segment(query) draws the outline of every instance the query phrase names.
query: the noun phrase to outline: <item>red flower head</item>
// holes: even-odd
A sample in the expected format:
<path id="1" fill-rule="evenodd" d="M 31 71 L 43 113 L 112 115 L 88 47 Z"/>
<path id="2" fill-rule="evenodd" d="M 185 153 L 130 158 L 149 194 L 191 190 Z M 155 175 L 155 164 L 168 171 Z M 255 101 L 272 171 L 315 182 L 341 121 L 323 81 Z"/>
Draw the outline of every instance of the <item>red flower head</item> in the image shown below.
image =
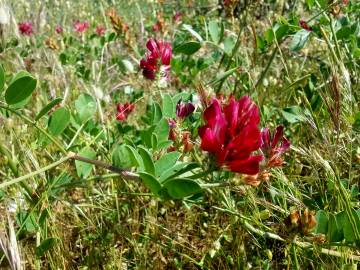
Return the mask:
<path id="1" fill-rule="evenodd" d="M 33 34 L 33 24 L 30 22 L 22 22 L 18 24 L 18 28 L 19 30 L 22 35 L 26 35 L 29 36 Z"/>
<path id="2" fill-rule="evenodd" d="M 59 25 L 57 25 L 55 29 L 55 31 L 58 35 L 59 34 L 63 33 L 63 28 Z"/>
<path id="3" fill-rule="evenodd" d="M 273 137 L 271 135 L 269 128 L 262 129 L 261 134 L 261 150 L 266 158 L 267 160 L 267 167 L 271 168 L 272 167 L 278 167 L 282 166 L 283 162 L 283 158 L 280 156 L 286 151 L 287 151 L 290 146 L 290 143 L 283 135 L 284 126 L 278 126 Z M 281 142 L 279 146 L 280 139 Z"/>
<path id="4" fill-rule="evenodd" d="M 307 21 L 301 20 L 299 22 L 299 26 L 304 29 L 308 31 L 312 31 L 312 28 L 305 22 Z"/>
<path id="5" fill-rule="evenodd" d="M 153 39 L 149 39 L 145 47 L 150 51 L 145 54 L 145 58 L 140 61 L 140 68 L 143 69 L 143 74 L 146 78 L 151 80 L 155 79 L 157 73 L 160 73 L 160 76 L 168 79 L 170 72 L 170 62 L 172 54 L 172 49 L 170 43 L 163 41 L 157 41 Z"/>
<path id="6" fill-rule="evenodd" d="M 102 36 L 104 35 L 106 30 L 104 26 L 100 25 L 96 27 L 95 32 L 98 36 Z"/>
<path id="7" fill-rule="evenodd" d="M 224 166 L 231 171 L 252 175 L 257 174 L 260 169 L 260 163 L 263 159 L 263 155 L 252 155 L 252 153 L 260 148 L 261 142 L 260 130 L 257 128 L 260 120 L 258 107 L 254 103 L 248 96 L 244 96 L 237 101 L 232 97 L 227 105 L 221 105 L 219 99 L 213 99 L 212 103 L 204 112 L 204 118 L 207 124 L 199 128 L 199 134 L 201 138 L 201 148 L 209 152 L 215 156 L 218 166 Z"/>
<path id="8" fill-rule="evenodd" d="M 191 114 L 192 114 L 195 109 L 195 106 L 190 102 L 185 103 L 180 100 L 179 101 L 176 106 L 176 115 L 180 118 L 185 118 Z"/>
<path id="9" fill-rule="evenodd" d="M 135 105 L 132 103 L 127 102 L 123 104 L 117 104 L 117 112 L 116 119 L 120 121 L 122 121 L 126 120 L 129 114 L 135 109 Z"/>
<path id="10" fill-rule="evenodd" d="M 87 31 L 89 27 L 89 23 L 86 21 L 83 22 L 77 21 L 74 24 L 74 30 L 79 33 L 83 33 Z"/>
<path id="11" fill-rule="evenodd" d="M 175 23 L 181 23 L 183 14 L 179 11 L 177 11 L 173 16 L 173 18 L 172 18 Z"/>

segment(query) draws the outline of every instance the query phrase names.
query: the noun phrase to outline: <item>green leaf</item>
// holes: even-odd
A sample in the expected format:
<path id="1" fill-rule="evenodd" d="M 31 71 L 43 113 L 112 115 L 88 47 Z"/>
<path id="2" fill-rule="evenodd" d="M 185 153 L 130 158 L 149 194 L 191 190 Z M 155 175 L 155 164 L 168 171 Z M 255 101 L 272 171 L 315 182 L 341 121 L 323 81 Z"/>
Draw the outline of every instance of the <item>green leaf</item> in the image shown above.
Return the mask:
<path id="1" fill-rule="evenodd" d="M 83 123 L 85 122 L 95 114 L 97 108 L 96 103 L 96 102 L 93 97 L 88 94 L 84 93 L 85 94 L 81 94 L 75 102 L 75 107 L 79 115 L 81 122 Z"/>
<path id="2" fill-rule="evenodd" d="M 328 217 L 327 213 L 323 210 L 319 210 L 316 214 L 316 219 L 317 223 L 316 224 L 315 232 L 319 234 L 320 233 L 326 235 L 328 231 Z"/>
<path id="3" fill-rule="evenodd" d="M 75 163 L 77 174 L 80 178 L 87 178 L 90 174 L 93 167 L 93 165 L 88 163 L 76 160 Z M 84 147 L 78 154 L 78 155 L 86 158 L 94 160 L 96 157 L 96 153 L 93 149 L 89 147 Z"/>
<path id="4" fill-rule="evenodd" d="M 343 230 L 342 229 L 342 225 L 340 221 L 341 218 L 340 217 L 336 217 L 334 214 L 330 213 L 329 215 L 328 230 L 328 238 L 329 242 L 339 242 L 343 240 L 344 238 Z"/>
<path id="5" fill-rule="evenodd" d="M 48 127 L 49 130 L 52 135 L 57 136 L 61 134 L 65 129 L 68 125 L 70 121 L 70 112 L 65 108 L 63 107 L 56 110 L 55 111 L 51 116 L 49 120 Z"/>
<path id="6" fill-rule="evenodd" d="M 160 175 L 159 182 L 162 183 L 169 179 L 179 176 L 194 169 L 198 167 L 198 164 L 194 163 L 183 163 L 185 162 L 176 164 L 165 171 Z"/>
<path id="7" fill-rule="evenodd" d="M 0 91 L 1 93 L 3 89 L 5 84 L 5 71 L 2 65 L 0 63 Z"/>
<path id="8" fill-rule="evenodd" d="M 230 36 L 230 37 L 225 38 L 224 43 L 224 52 L 229 56 L 231 55 L 234 47 L 236 43 L 236 42 L 233 37 Z"/>
<path id="9" fill-rule="evenodd" d="M 23 71 L 19 71 L 21 72 L 17 73 L 9 85 L 5 93 L 5 98 L 6 102 L 10 105 L 18 103 L 25 100 L 29 97 L 30 97 L 32 93 L 35 89 L 38 81 L 27 72 Z"/>
<path id="10" fill-rule="evenodd" d="M 158 195 L 160 190 L 162 189 L 161 185 L 156 178 L 152 175 L 145 172 L 140 172 L 139 175 L 143 182 L 146 187 L 150 189 L 150 190 L 153 194 Z"/>
<path id="11" fill-rule="evenodd" d="M 159 143 L 168 140 L 169 132 L 169 125 L 168 121 L 164 118 L 160 120 L 156 126 L 153 132 L 154 133 L 158 136 L 157 137 Z"/>
<path id="12" fill-rule="evenodd" d="M 344 211 L 336 215 L 336 220 L 337 218 L 338 223 L 340 223 L 343 230 L 345 239 L 347 243 L 352 243 L 356 241 L 356 233 L 354 230 L 360 231 L 360 219 L 354 209 L 351 209 L 351 213 L 349 213 L 355 221 L 355 227 L 354 229 L 349 218 L 348 214 Z"/>
<path id="13" fill-rule="evenodd" d="M 160 158 L 160 159 L 155 162 L 155 175 L 158 177 L 169 168 L 173 167 L 178 160 L 181 154 L 181 153 L 175 151 L 173 152 L 167 153 Z"/>
<path id="14" fill-rule="evenodd" d="M 143 163 L 143 168 L 140 169 L 142 169 L 146 172 L 152 175 L 155 175 L 155 169 L 154 162 L 153 162 L 151 153 L 145 148 L 141 146 L 139 146 L 138 149 L 138 151 L 142 159 Z"/>
<path id="15" fill-rule="evenodd" d="M 36 256 L 39 258 L 41 257 L 54 246 L 59 239 L 57 238 L 48 238 L 44 240 L 43 240 L 40 245 L 36 247 L 35 252 Z"/>
<path id="16" fill-rule="evenodd" d="M 59 97 L 57 98 L 56 98 L 50 102 L 44 107 L 41 110 L 37 115 L 35 118 L 35 121 L 37 121 L 43 116 L 46 114 L 53 108 L 63 100 L 63 99 Z"/>
<path id="17" fill-rule="evenodd" d="M 28 212 L 24 210 L 19 211 L 16 216 L 16 221 L 19 226 L 19 227 L 23 227 L 27 232 L 34 232 L 37 230 L 38 226 L 34 213 Z"/>
<path id="18" fill-rule="evenodd" d="M 183 28 L 188 31 L 189 31 L 191 35 L 193 35 L 197 40 L 198 38 L 199 42 L 203 42 L 203 38 L 193 29 L 191 25 L 183 24 Z"/>
<path id="19" fill-rule="evenodd" d="M 220 30 L 218 24 L 215 20 L 209 22 L 209 32 L 212 39 L 214 43 L 218 44 L 220 40 Z"/>
<path id="20" fill-rule="evenodd" d="M 134 159 L 132 155 L 133 155 L 127 146 L 128 145 L 122 144 L 120 145 L 118 145 L 114 150 L 112 154 L 112 164 L 120 168 L 131 168 L 131 167 L 136 165 L 138 163 L 134 164 Z"/>
<path id="21" fill-rule="evenodd" d="M 201 44 L 199 42 L 191 41 L 182 44 L 174 48 L 174 53 L 182 53 L 187 55 L 191 55 L 195 53 L 201 48 Z"/>
<path id="22" fill-rule="evenodd" d="M 304 122 L 307 119 L 305 113 L 301 107 L 297 106 L 291 106 L 293 107 L 284 108 L 282 112 L 284 118 L 290 123 Z"/>
<path id="23" fill-rule="evenodd" d="M 165 117 L 174 118 L 175 116 L 175 105 L 170 95 L 168 94 L 164 94 L 162 97 L 162 110 L 163 114 Z"/>
<path id="24" fill-rule="evenodd" d="M 132 163 L 135 167 L 139 167 L 143 168 L 144 166 L 143 161 L 140 155 L 139 154 L 133 147 L 129 145 L 125 145 L 125 146 L 129 152 L 129 155 L 132 161 Z"/>
<path id="25" fill-rule="evenodd" d="M 164 189 L 165 187 L 167 191 L 170 196 L 175 199 L 182 199 L 182 198 L 190 196 L 194 194 L 202 192 L 202 189 L 200 185 L 196 182 L 190 179 L 182 178 L 184 179 L 181 178 L 177 179 L 173 179 L 169 181 L 167 181 L 164 185 Z"/>
<path id="26" fill-rule="evenodd" d="M 303 48 L 308 40 L 311 32 L 307 30 L 303 29 L 301 30 L 300 30 L 294 35 L 292 40 L 290 44 L 290 50 L 295 51 L 297 51 Z"/>

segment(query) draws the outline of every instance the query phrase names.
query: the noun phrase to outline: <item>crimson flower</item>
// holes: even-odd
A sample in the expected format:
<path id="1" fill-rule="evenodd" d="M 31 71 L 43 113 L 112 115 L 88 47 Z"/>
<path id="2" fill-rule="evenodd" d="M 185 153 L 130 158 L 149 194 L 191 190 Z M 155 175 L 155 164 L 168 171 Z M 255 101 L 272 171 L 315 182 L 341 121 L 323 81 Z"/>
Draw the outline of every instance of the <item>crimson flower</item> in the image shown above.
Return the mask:
<path id="1" fill-rule="evenodd" d="M 308 31 L 312 31 L 312 28 L 305 22 L 307 21 L 301 20 L 299 22 L 299 26 L 304 29 Z"/>
<path id="2" fill-rule="evenodd" d="M 123 104 L 117 104 L 117 113 L 116 118 L 118 121 L 122 121 L 126 120 L 129 114 L 135 109 L 135 105 L 132 103 L 127 102 Z"/>
<path id="3" fill-rule="evenodd" d="M 269 128 L 262 129 L 261 134 L 261 150 L 266 158 L 267 160 L 267 167 L 269 168 L 274 167 L 278 167 L 282 166 L 283 162 L 283 158 L 280 156 L 286 151 L 287 151 L 290 146 L 290 142 L 283 136 L 284 130 L 284 126 L 278 126 L 275 131 L 274 135 L 272 137 Z"/>
<path id="4" fill-rule="evenodd" d="M 209 152 L 215 156 L 218 166 L 222 166 L 231 171 L 251 175 L 257 174 L 260 169 L 260 163 L 263 159 L 263 155 L 253 155 L 253 152 L 258 150 L 261 145 L 261 140 L 260 131 L 258 127 L 260 120 L 258 108 L 249 96 L 244 96 L 237 101 L 231 96 L 229 103 L 222 105 L 218 99 L 213 99 L 211 104 L 204 112 L 203 116 L 207 124 L 199 128 L 199 134 L 201 138 L 201 149 Z"/>
<path id="5" fill-rule="evenodd" d="M 74 22 L 74 28 L 75 32 L 82 33 L 86 32 L 87 31 L 89 27 L 89 23 L 87 21 L 81 22 L 78 20 Z"/>
<path id="6" fill-rule="evenodd" d="M 63 33 L 63 28 L 59 25 L 57 25 L 55 29 L 55 31 L 58 35 L 59 34 Z"/>
<path id="7" fill-rule="evenodd" d="M 173 18 L 172 18 L 175 23 L 181 23 L 183 14 L 179 11 L 177 11 L 173 16 Z"/>
<path id="8" fill-rule="evenodd" d="M 176 106 L 176 115 L 180 118 L 185 118 L 191 114 L 192 114 L 195 109 L 195 106 L 190 102 L 185 103 L 180 100 L 179 101 Z"/>
<path id="9" fill-rule="evenodd" d="M 155 79 L 157 73 L 159 73 L 162 78 L 168 79 L 170 74 L 170 62 L 172 54 L 172 49 L 170 43 L 163 41 L 158 41 L 152 38 L 145 44 L 149 52 L 145 53 L 145 58 L 140 61 L 140 68 L 143 69 L 143 73 L 144 77 L 151 80 Z"/>
<path id="10" fill-rule="evenodd" d="M 96 27 L 95 32 L 98 36 L 103 36 L 106 30 L 104 26 L 100 25 Z"/>
<path id="11" fill-rule="evenodd" d="M 18 24 L 18 28 L 19 30 L 22 35 L 26 35 L 29 36 L 33 34 L 33 24 L 30 22 L 22 22 Z"/>

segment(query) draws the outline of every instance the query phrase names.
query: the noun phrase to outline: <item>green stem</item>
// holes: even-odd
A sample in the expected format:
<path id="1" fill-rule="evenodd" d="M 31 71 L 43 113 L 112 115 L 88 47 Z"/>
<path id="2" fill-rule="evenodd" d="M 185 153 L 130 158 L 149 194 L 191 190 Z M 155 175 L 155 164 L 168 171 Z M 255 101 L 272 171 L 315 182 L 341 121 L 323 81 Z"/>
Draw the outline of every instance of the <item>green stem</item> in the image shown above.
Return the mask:
<path id="1" fill-rule="evenodd" d="M 19 177 L 14 179 L 0 184 L 0 189 L 3 189 L 9 186 L 23 181 L 27 179 L 35 176 L 46 171 L 55 167 L 63 163 L 73 157 L 71 155 L 70 153 L 69 155 L 63 158 L 40 169 L 23 176 Z"/>

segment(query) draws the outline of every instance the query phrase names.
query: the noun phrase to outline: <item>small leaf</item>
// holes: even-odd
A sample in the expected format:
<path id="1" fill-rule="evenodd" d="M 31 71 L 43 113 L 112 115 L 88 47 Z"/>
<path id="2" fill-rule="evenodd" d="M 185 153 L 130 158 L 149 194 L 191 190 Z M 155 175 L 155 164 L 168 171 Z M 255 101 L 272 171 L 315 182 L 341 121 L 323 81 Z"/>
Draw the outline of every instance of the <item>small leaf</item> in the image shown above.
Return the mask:
<path id="1" fill-rule="evenodd" d="M 203 42 L 203 38 L 193 29 L 191 25 L 183 24 L 183 28 L 188 31 L 197 39 L 200 41 L 198 42 Z"/>
<path id="2" fill-rule="evenodd" d="M 76 160 L 75 163 L 77 174 L 80 178 L 87 178 L 90 174 L 93 167 L 93 165 L 88 163 Z M 96 158 L 96 154 L 94 150 L 93 149 L 89 147 L 84 147 L 78 154 L 78 155 L 89 159 L 94 159 Z"/>
<path id="3" fill-rule="evenodd" d="M 125 146 L 129 152 L 129 155 L 132 161 L 132 162 L 135 167 L 144 167 L 144 165 L 141 157 L 137 151 L 131 146 L 129 145 L 125 145 Z"/>
<path id="4" fill-rule="evenodd" d="M 214 43 L 218 44 L 220 40 L 220 30 L 217 22 L 213 20 L 209 22 L 209 32 L 212 39 Z"/>
<path id="5" fill-rule="evenodd" d="M 140 172 L 139 175 L 140 177 L 143 181 L 145 186 L 150 189 L 150 190 L 153 194 L 158 195 L 160 190 L 162 189 L 161 185 L 154 176 L 145 172 Z"/>
<path id="6" fill-rule="evenodd" d="M 142 169 L 146 172 L 152 175 L 155 175 L 155 168 L 154 163 L 152 159 L 152 156 L 149 151 L 145 148 L 141 146 L 139 146 L 138 149 L 138 151 L 142 159 L 143 163 L 143 168 L 140 169 Z"/>
<path id="7" fill-rule="evenodd" d="M 225 37 L 224 44 L 224 52 L 229 56 L 231 55 L 234 47 L 236 43 L 233 37 L 227 37 L 226 39 Z"/>
<path id="8" fill-rule="evenodd" d="M 49 130 L 52 135 L 57 136 L 61 134 L 65 129 L 68 125 L 70 121 L 70 112 L 65 108 L 63 107 L 56 110 L 55 111 L 51 116 L 49 120 L 48 128 Z"/>
<path id="9" fill-rule="evenodd" d="M 63 100 L 63 99 L 59 97 L 57 98 L 56 98 L 50 102 L 44 107 L 41 110 L 37 115 L 35 118 L 35 121 L 37 121 L 43 116 L 46 114 L 53 108 Z"/>
<path id="10" fill-rule="evenodd" d="M 181 153 L 175 151 L 173 152 L 167 153 L 160 158 L 160 159 L 155 162 L 155 175 L 158 177 L 165 171 L 169 168 L 173 167 L 178 160 L 181 154 Z"/>
<path id="11" fill-rule="evenodd" d="M 194 163 L 178 163 L 168 169 L 162 173 L 159 179 L 159 182 L 162 183 L 171 178 L 177 177 L 198 167 L 198 164 Z"/>
<path id="12" fill-rule="evenodd" d="M 153 132 L 154 133 L 158 136 L 157 137 L 159 143 L 168 140 L 169 132 L 169 125 L 168 121 L 164 118 L 160 120 L 156 126 Z"/>
<path id="13" fill-rule="evenodd" d="M 114 150 L 112 154 L 112 164 L 120 168 L 131 168 L 133 165 L 134 167 L 134 159 L 131 152 L 127 146 L 128 145 L 122 144 L 120 145 L 118 145 Z"/>
<path id="14" fill-rule="evenodd" d="M 190 196 L 194 194 L 202 192 L 202 189 L 200 185 L 196 182 L 190 179 L 185 179 L 187 178 L 181 179 L 173 179 L 169 181 L 168 181 L 164 184 L 164 188 L 166 188 L 168 193 L 172 198 L 177 199 L 182 199 L 182 198 Z"/>
<path id="15" fill-rule="evenodd" d="M 175 116 L 175 105 L 170 95 L 168 94 L 164 94 L 162 98 L 162 108 L 163 114 L 165 117 L 174 118 Z"/>
<path id="16" fill-rule="evenodd" d="M 5 71 L 2 65 L 0 63 L 0 91 L 1 93 L 3 89 L 5 84 Z"/>
<path id="17" fill-rule="evenodd" d="M 326 212 L 322 210 L 319 210 L 316 214 L 316 226 L 315 231 L 316 233 L 320 233 L 326 235 L 328 231 L 328 216 Z"/>
<path id="18" fill-rule="evenodd" d="M 83 123 L 85 122 L 95 114 L 97 108 L 96 103 L 96 102 L 93 97 L 88 94 L 84 93 L 86 94 L 81 94 L 75 102 L 75 107 L 79 115 L 81 122 Z"/>
<path id="19" fill-rule="evenodd" d="M 51 249 L 56 243 L 56 242 L 60 240 L 57 238 L 48 238 L 44 240 L 43 240 L 40 245 L 36 247 L 35 252 L 36 256 L 39 258 L 45 255 L 45 253 Z"/>
<path id="20" fill-rule="evenodd" d="M 344 238 L 344 236 L 340 221 L 341 218 L 339 217 L 337 218 L 334 214 L 330 213 L 329 215 L 328 230 L 328 238 L 329 242 L 339 242 L 343 240 Z"/>
<path id="21" fill-rule="evenodd" d="M 9 85 L 5 93 L 5 98 L 6 102 L 10 105 L 18 103 L 25 100 L 29 97 L 30 97 L 32 93 L 35 89 L 36 88 L 37 80 L 33 77 L 27 72 L 23 71 L 19 71 L 21 72 L 17 73 Z"/>
<path id="22" fill-rule="evenodd" d="M 292 40 L 290 44 L 290 50 L 295 51 L 297 51 L 303 48 L 308 40 L 311 32 L 307 30 L 303 29 L 299 31 L 294 35 Z"/>
<path id="23" fill-rule="evenodd" d="M 191 55 L 198 51 L 201 47 L 201 45 L 199 42 L 191 41 L 182 44 L 174 48 L 174 53 L 182 53 L 187 55 Z"/>
<path id="24" fill-rule="evenodd" d="M 305 113 L 304 113 L 302 108 L 298 106 L 291 106 L 293 107 L 284 108 L 282 112 L 283 116 L 289 123 L 293 123 L 302 122 L 306 121 L 306 118 Z"/>

